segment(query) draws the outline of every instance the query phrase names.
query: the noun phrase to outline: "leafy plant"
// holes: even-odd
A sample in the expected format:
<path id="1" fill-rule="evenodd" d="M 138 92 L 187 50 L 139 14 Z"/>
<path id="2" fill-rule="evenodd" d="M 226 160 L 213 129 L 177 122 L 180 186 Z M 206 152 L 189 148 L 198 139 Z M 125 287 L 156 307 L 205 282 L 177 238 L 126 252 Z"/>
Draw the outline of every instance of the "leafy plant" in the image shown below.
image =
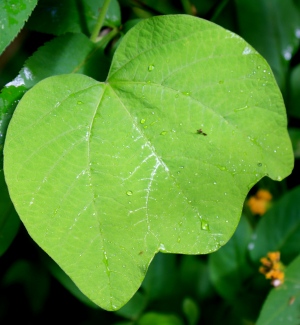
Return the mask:
<path id="1" fill-rule="evenodd" d="M 222 298 L 218 315 L 230 309 L 229 325 L 242 319 L 256 320 L 268 290 L 267 283 L 258 272 L 260 258 L 273 250 L 280 250 L 284 264 L 297 257 L 297 211 L 287 227 L 280 227 L 281 231 L 287 231 L 287 245 L 277 245 L 282 235 L 274 236 L 267 221 L 276 219 L 276 211 L 292 209 L 297 195 L 297 188 L 272 207 L 264 200 L 265 209 L 271 208 L 260 222 L 246 206 L 241 223 L 236 231 L 246 197 L 251 188 L 266 188 L 279 198 L 287 191 L 269 179 L 281 181 L 291 173 L 294 157 L 287 129 L 287 119 L 283 99 L 271 69 L 265 60 L 251 45 L 263 52 L 263 44 L 255 41 L 256 34 L 247 27 L 246 8 L 250 2 L 237 0 L 235 4 L 215 1 L 215 5 L 181 2 L 120 1 L 121 7 L 117 1 L 48 1 L 19 5 L 16 12 L 16 1 L 4 1 L 0 16 L 0 24 L 6 31 L 13 22 L 12 15 L 19 23 L 9 31 L 9 40 L 1 43 L 4 49 L 25 23 L 25 28 L 55 35 L 28 58 L 18 76 L 4 86 L 0 95 L 1 143 L 4 147 L 4 172 L 9 194 L 3 178 L 3 211 L 0 218 L 4 220 L 0 230 L 6 236 L 1 247 L 2 255 L 13 239 L 19 226 L 19 220 L 12 208 L 10 198 L 29 234 L 39 246 L 40 263 L 89 308 L 120 309 L 114 314 L 128 319 L 128 324 L 152 324 L 156 322 L 171 324 L 196 324 L 209 318 L 209 307 L 203 312 L 201 306 L 211 306 L 211 300 L 218 295 Z M 283 52 L 273 61 L 266 56 L 285 95 L 289 93 L 285 77 L 291 58 L 299 46 L 297 33 L 299 21 L 298 7 L 291 2 L 286 10 L 293 11 L 293 19 L 284 30 L 288 36 L 282 38 L 289 44 L 293 43 L 289 59 Z M 231 5 L 236 7 L 241 29 L 230 31 L 194 15 L 202 11 L 202 18 L 213 13 L 211 20 L 221 23 Z M 191 254 L 207 254 L 215 251 L 207 260 L 200 257 L 180 257 L 179 272 L 175 271 L 175 256 L 164 253 Z M 173 300 L 173 308 L 157 308 L 156 302 Z M 297 147 L 298 129 L 293 127 L 293 148 Z M 20 261 L 21 269 L 34 269 L 29 262 Z M 219 318 L 211 316 L 209 322 L 217 324 Z M 249 39 L 250 45 L 234 32 L 239 33 Z M 9 269 L 7 274 L 15 274 L 19 268 Z M 5 275 L 10 279 L 10 283 L 19 277 Z M 245 281 L 253 290 L 244 290 Z M 125 12 L 133 20 L 120 17 Z M 186 278 L 190 274 L 194 280 L 190 283 Z M 187 289 L 180 289 L 177 283 L 185 285 Z M 37 314 L 41 307 L 32 307 Z M 46 289 L 36 295 L 48 294 Z M 285 61 L 277 65 L 282 55 Z M 203 278 L 210 282 L 204 286 Z M 58 265 L 47 257 L 45 251 Z M 291 102 L 296 95 L 292 91 Z M 268 240 L 263 240 L 269 231 Z"/>

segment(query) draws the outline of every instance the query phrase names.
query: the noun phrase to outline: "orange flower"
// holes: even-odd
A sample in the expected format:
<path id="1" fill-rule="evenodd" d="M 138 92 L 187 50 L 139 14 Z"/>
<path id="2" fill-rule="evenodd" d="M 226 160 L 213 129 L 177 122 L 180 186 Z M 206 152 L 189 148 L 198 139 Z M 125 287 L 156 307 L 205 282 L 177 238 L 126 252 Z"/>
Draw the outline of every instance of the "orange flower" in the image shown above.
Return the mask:
<path id="1" fill-rule="evenodd" d="M 266 279 L 271 279 L 271 284 L 275 287 L 279 286 L 280 285 L 284 282 L 284 266 L 280 261 L 280 252 L 276 251 L 278 252 L 269 252 L 266 257 L 261 258 L 260 261 L 263 265 L 259 268 L 259 272 L 265 275 Z"/>
<path id="2" fill-rule="evenodd" d="M 269 191 L 260 189 L 256 194 L 255 196 L 251 196 L 248 201 L 247 203 L 250 209 L 253 214 L 263 215 L 267 210 L 269 206 L 269 202 L 272 200 L 272 196 L 270 192 Z"/>

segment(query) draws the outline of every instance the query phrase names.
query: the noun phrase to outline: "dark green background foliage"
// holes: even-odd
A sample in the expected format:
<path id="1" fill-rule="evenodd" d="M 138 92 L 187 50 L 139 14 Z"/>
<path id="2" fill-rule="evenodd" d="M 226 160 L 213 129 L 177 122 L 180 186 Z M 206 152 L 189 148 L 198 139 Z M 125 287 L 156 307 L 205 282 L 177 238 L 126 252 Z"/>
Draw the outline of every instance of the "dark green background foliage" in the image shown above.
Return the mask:
<path id="1" fill-rule="evenodd" d="M 26 1 L 3 0 L 0 4 L 0 52 L 4 51 L 0 57 L 0 169 L 0 253 L 1 257 L 0 282 L 0 324 L 16 323 L 22 313 L 22 324 L 40 324 L 44 322 L 55 322 L 62 317 L 74 324 L 167 325 L 226 324 L 230 325 L 241 324 L 299 324 L 300 314 L 300 274 L 299 270 L 300 236 L 300 183 L 298 178 L 300 149 L 300 1 L 296 0 L 129 0 L 111 1 L 104 21 L 100 40 L 96 42 L 90 40 L 103 0 L 72 0 L 64 1 L 52 0 Z M 271 207 L 263 217 L 253 215 L 246 203 L 237 230 L 228 243 L 217 251 L 208 255 L 183 255 L 157 253 L 151 263 L 141 287 L 125 306 L 113 313 L 102 310 L 84 295 L 52 259 L 31 239 L 13 207 L 4 179 L 2 154 L 7 127 L 18 103 L 25 93 L 41 80 L 51 76 L 72 73 L 84 74 L 101 82 L 106 80 L 113 55 L 127 32 L 139 22 L 149 17 L 172 14 L 185 14 L 197 16 L 213 22 L 241 36 L 268 61 L 282 93 L 287 110 L 289 132 L 294 150 L 295 166 L 291 175 L 279 183 L 266 177 L 260 180 L 250 191 L 249 196 L 255 194 L 258 189 L 266 189 L 271 192 L 273 199 Z M 277 249 L 281 252 L 282 261 L 286 266 L 286 281 L 281 287 L 271 290 L 270 284 L 258 271 L 260 258 Z"/>

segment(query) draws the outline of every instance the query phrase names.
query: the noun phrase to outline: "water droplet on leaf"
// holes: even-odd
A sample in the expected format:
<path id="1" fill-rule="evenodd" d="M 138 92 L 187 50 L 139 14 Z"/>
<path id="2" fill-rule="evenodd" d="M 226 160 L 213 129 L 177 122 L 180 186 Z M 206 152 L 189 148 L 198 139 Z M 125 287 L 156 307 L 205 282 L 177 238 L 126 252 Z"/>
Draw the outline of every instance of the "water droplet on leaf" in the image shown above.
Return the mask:
<path id="1" fill-rule="evenodd" d="M 149 65 L 148 68 L 149 73 L 150 72 L 154 70 L 155 66 L 154 68 L 154 65 Z"/>
<path id="2" fill-rule="evenodd" d="M 133 194 L 133 192 L 129 190 L 129 191 L 126 192 L 127 197 L 128 196 L 132 196 Z"/>
<path id="3" fill-rule="evenodd" d="M 209 225 L 207 221 L 203 220 L 201 220 L 201 229 L 204 230 L 209 230 Z"/>
<path id="4" fill-rule="evenodd" d="M 167 131 L 163 131 L 159 134 L 162 135 L 163 135 L 163 136 L 167 134 Z"/>

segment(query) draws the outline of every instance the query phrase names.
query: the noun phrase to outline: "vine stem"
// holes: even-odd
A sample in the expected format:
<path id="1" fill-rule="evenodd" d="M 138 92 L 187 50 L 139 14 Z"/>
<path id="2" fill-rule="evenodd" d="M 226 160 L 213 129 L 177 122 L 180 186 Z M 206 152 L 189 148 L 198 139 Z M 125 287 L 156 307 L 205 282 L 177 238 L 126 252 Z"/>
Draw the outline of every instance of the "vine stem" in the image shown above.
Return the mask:
<path id="1" fill-rule="evenodd" d="M 193 12 L 190 1 L 188 0 L 181 0 L 182 4 L 183 7 L 186 14 L 193 15 Z"/>
<path id="2" fill-rule="evenodd" d="M 94 28 L 92 33 L 90 39 L 92 42 L 96 42 L 98 36 L 103 25 L 108 8 L 111 0 L 104 0 L 103 6 L 102 7 L 99 13 L 99 14 L 96 25 Z"/>

